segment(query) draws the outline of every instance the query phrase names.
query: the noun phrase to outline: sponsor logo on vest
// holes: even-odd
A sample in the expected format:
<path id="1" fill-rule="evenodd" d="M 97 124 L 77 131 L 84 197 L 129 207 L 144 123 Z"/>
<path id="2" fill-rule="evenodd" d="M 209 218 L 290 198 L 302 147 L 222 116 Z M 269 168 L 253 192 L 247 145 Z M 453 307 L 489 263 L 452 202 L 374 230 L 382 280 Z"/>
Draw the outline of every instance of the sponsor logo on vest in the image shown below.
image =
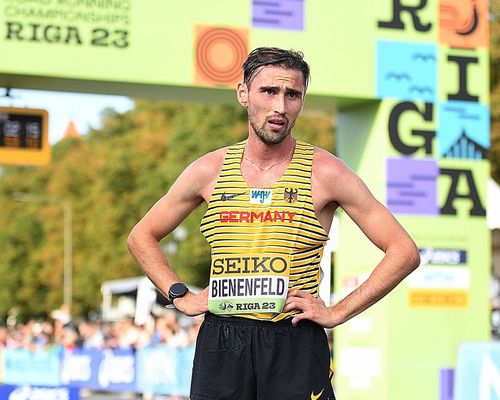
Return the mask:
<path id="1" fill-rule="evenodd" d="M 272 189 L 251 189 L 250 194 L 250 203 L 253 204 L 270 204 L 272 199 Z"/>
<path id="2" fill-rule="evenodd" d="M 214 259 L 212 265 L 212 275 L 214 276 L 224 274 L 264 274 L 268 273 L 281 274 L 287 270 L 288 266 L 287 260 L 285 258 L 278 256 L 268 257 L 270 256 L 244 256 L 242 257 L 227 257 Z"/>
<path id="3" fill-rule="evenodd" d="M 238 196 L 245 194 L 245 192 L 229 194 L 227 194 L 224 192 L 221 196 L 220 200 L 223 201 L 228 201 L 233 199 Z"/>
<path id="4" fill-rule="evenodd" d="M 283 211 L 267 211 L 263 212 L 235 211 L 221 211 L 219 214 L 219 219 L 221 223 L 255 223 L 276 222 L 293 223 L 294 218 L 297 214 L 295 212 Z"/>

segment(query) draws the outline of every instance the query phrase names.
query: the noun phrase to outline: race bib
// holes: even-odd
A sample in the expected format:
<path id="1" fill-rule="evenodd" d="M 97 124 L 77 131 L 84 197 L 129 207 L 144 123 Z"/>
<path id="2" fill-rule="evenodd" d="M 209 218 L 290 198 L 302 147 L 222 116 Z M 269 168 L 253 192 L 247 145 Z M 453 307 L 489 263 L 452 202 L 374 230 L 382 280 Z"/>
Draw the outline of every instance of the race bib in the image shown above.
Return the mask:
<path id="1" fill-rule="evenodd" d="M 287 295 L 290 270 L 290 255 L 268 253 L 248 254 L 235 254 L 213 255 L 212 260 L 209 287 L 209 296 L 208 305 L 210 313 L 227 315 L 249 313 L 278 313 L 282 311 Z"/>

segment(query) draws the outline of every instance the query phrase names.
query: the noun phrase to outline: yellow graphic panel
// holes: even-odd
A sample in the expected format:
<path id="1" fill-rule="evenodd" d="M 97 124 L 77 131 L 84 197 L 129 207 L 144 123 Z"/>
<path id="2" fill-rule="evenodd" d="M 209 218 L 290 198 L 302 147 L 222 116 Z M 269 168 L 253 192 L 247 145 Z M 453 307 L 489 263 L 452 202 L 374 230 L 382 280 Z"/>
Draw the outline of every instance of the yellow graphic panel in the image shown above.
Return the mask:
<path id="1" fill-rule="evenodd" d="M 412 307 L 439 308 L 466 308 L 469 304 L 469 293 L 465 290 L 430 290 L 409 290 L 408 296 L 409 306 Z"/>

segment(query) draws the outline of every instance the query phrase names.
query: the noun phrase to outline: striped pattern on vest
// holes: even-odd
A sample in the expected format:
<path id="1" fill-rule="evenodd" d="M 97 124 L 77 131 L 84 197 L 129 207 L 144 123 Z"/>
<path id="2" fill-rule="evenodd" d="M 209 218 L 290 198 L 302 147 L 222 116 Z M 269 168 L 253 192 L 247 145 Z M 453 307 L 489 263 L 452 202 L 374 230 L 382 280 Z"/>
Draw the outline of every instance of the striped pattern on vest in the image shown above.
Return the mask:
<path id="1" fill-rule="evenodd" d="M 239 255 L 260 253 L 287 254 L 290 260 L 290 272 L 289 289 L 294 288 L 306 291 L 317 298 L 320 278 L 320 262 L 324 246 L 328 236 L 316 217 L 312 199 L 311 186 L 312 163 L 314 150 L 313 146 L 301 141 L 296 142 L 293 158 L 283 176 L 271 186 L 264 188 L 255 188 L 249 187 L 242 176 L 240 166 L 246 141 L 228 147 L 223 166 L 209 202 L 207 211 L 202 219 L 200 229 L 211 247 L 213 257 L 223 254 Z M 241 317 L 262 320 L 279 321 L 298 312 L 287 313 L 267 313 L 237 314 Z"/>

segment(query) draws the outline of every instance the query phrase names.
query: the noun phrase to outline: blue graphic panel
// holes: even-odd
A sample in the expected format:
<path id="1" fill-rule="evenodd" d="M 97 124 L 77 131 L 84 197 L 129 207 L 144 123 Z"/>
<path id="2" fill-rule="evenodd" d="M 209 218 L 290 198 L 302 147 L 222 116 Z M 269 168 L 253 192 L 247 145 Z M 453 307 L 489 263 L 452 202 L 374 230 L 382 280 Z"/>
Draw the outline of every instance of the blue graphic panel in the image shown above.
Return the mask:
<path id="1" fill-rule="evenodd" d="M 455 158 L 482 159 L 487 158 L 487 150 L 490 146 L 490 130 L 489 107 L 479 103 L 456 101 L 450 101 L 439 105 L 439 120 L 437 132 L 438 147 L 440 156 L 446 158 Z"/>
<path id="2" fill-rule="evenodd" d="M 437 98 L 437 46 L 428 44 L 419 44 L 407 42 L 401 42 L 382 40 L 377 41 L 377 70 L 376 74 L 377 90 L 377 98 L 384 98 L 388 97 L 404 100 L 420 100 L 428 102 L 434 102 Z"/>
<path id="3" fill-rule="evenodd" d="M 500 342 L 487 342 L 485 343 L 465 343 L 460 346 L 458 356 L 454 385 L 455 400 L 487 399 L 494 400 L 500 400 L 500 384 L 498 378 L 500 375 Z"/>
<path id="4" fill-rule="evenodd" d="M 439 168 L 436 160 L 427 160 L 408 158 L 393 158 L 387 159 L 387 205 L 390 211 L 397 214 L 426 215 L 438 215 L 439 211 L 437 203 L 437 179 L 439 172 Z"/>

